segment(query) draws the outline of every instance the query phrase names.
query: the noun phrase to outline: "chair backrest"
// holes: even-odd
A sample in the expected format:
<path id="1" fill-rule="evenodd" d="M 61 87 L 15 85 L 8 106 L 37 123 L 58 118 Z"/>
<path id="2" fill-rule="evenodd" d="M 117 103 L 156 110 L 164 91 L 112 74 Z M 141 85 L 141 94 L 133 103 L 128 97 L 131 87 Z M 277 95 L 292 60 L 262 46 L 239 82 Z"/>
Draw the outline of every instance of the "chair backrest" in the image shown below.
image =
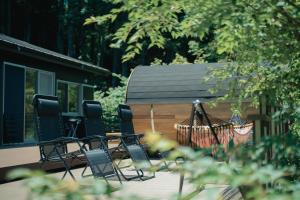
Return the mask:
<path id="1" fill-rule="evenodd" d="M 38 141 L 47 141 L 59 138 L 60 137 L 64 136 L 64 128 L 59 104 L 58 97 L 52 96 L 38 95 L 34 95 L 33 99 L 33 103 L 35 112 L 35 116 L 37 128 Z"/>
<path id="2" fill-rule="evenodd" d="M 84 119 L 85 132 L 86 136 L 92 136 L 97 135 L 102 136 L 106 136 L 105 130 L 105 126 L 103 122 L 102 109 L 100 102 L 96 101 L 86 100 L 82 102 L 83 107 Z M 90 143 L 90 148 L 94 149 L 100 147 L 101 149 L 99 142 L 96 141 L 98 140 L 91 140 Z"/>
<path id="3" fill-rule="evenodd" d="M 58 101 L 58 97 L 52 96 L 40 95 L 36 94 L 33 98 L 33 102 L 35 115 L 36 126 L 36 130 L 39 142 L 43 142 L 53 140 L 64 136 L 64 127 L 61 115 L 60 106 Z M 47 159 L 50 157 L 54 157 L 58 155 L 53 150 L 55 145 L 40 145 L 41 155 L 41 159 Z M 61 153 L 67 153 L 67 146 L 65 145 L 60 147 L 58 150 Z"/>
<path id="4" fill-rule="evenodd" d="M 105 133 L 105 126 L 103 122 L 102 109 L 100 102 L 96 101 L 89 101 L 85 100 L 84 102 L 83 100 L 83 109 L 85 126 L 86 136 L 91 136 L 95 135 L 106 136 Z"/>
<path id="5" fill-rule="evenodd" d="M 128 135 L 135 134 L 133 123 L 133 115 L 131 110 L 129 106 L 128 105 L 120 104 L 118 107 L 118 113 L 120 120 L 120 129 L 122 134 L 126 134 Z M 129 143 L 135 143 L 135 139 L 131 138 L 129 138 L 124 140 L 126 141 L 124 142 Z"/>
<path id="6" fill-rule="evenodd" d="M 120 127 L 121 133 L 128 134 L 135 134 L 133 123 L 132 118 L 133 120 L 133 115 L 131 110 L 129 106 L 128 105 L 120 104 L 118 108 L 118 113 L 120 120 Z"/>

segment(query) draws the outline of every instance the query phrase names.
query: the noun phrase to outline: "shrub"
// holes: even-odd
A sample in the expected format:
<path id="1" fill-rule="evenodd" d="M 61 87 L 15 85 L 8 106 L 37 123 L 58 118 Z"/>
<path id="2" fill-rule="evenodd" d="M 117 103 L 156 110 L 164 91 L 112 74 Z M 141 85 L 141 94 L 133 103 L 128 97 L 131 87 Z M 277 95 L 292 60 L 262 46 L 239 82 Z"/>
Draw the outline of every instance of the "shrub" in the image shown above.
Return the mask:
<path id="1" fill-rule="evenodd" d="M 107 91 L 103 92 L 101 91 L 95 92 L 95 100 L 99 101 L 102 104 L 104 122 L 108 130 L 106 131 L 114 131 L 119 130 L 119 120 L 117 115 L 117 111 L 118 105 L 124 103 L 125 101 L 126 92 L 126 88 L 128 80 L 128 78 L 115 74 L 112 75 L 120 79 L 120 85 L 117 87 L 112 87 L 107 90 Z"/>

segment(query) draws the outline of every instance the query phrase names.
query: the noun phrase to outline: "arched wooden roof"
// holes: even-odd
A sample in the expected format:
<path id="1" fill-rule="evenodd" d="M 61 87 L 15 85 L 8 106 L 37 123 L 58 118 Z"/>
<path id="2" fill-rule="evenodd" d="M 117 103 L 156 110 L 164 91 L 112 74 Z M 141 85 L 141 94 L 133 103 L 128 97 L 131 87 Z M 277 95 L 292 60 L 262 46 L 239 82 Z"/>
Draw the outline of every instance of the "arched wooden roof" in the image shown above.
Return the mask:
<path id="1" fill-rule="evenodd" d="M 154 66 L 139 66 L 134 69 L 129 79 L 126 98 L 126 103 L 131 104 L 139 104 L 162 103 L 190 103 L 196 99 L 206 102 L 213 99 L 224 95 L 224 91 L 220 91 L 214 94 L 208 91 L 211 88 L 215 86 L 215 81 L 211 80 L 205 83 L 205 79 L 212 69 L 224 66 L 224 64 L 214 63 L 208 63 L 206 64 L 188 64 L 176 65 Z"/>

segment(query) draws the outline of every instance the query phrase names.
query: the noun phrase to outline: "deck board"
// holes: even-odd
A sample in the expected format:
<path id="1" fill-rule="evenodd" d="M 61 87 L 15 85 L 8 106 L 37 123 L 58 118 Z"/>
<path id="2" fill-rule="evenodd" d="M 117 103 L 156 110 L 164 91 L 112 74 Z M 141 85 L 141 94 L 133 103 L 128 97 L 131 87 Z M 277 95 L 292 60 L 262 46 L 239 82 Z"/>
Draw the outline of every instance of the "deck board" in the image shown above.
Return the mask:
<path id="1" fill-rule="evenodd" d="M 156 173 L 156 177 L 152 179 L 144 181 L 137 180 L 127 181 L 123 181 L 123 188 L 115 193 L 116 196 L 121 196 L 125 194 L 128 196 L 134 195 L 146 200 L 150 200 L 154 199 L 165 200 L 176 199 L 176 195 L 178 194 L 179 180 L 179 175 L 168 171 L 161 171 Z M 26 196 L 27 192 L 23 185 L 22 185 L 24 181 L 17 181 L 13 182 L 0 185 L 0 192 L 3 199 L 18 200 L 26 200 Z M 218 185 L 208 184 L 205 190 L 195 197 L 194 199 L 201 200 L 212 200 L 217 199 L 220 194 L 229 186 L 225 185 Z M 194 187 L 186 181 L 185 181 L 183 189 L 183 194 L 189 193 Z M 80 173 L 81 175 L 82 168 L 73 170 L 76 177 L 81 178 Z M 118 181 L 114 180 L 110 180 L 110 183 L 114 185 L 119 185 Z M 52 176 L 61 177 L 62 173 L 56 173 L 54 174 L 49 174 Z M 238 200 L 242 199 L 239 193 L 233 200 Z M 128 170 L 127 173 L 133 173 L 133 170 Z M 71 178 L 67 177 L 69 179 Z"/>

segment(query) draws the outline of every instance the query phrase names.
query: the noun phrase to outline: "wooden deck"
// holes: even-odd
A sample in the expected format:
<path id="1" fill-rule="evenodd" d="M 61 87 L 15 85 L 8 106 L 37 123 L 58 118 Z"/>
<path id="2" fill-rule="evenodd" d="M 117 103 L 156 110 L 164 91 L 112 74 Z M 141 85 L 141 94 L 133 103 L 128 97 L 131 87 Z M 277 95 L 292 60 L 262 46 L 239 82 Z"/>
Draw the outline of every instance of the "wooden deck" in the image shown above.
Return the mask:
<path id="1" fill-rule="evenodd" d="M 168 171 L 161 171 L 156 173 L 156 177 L 145 181 L 136 180 L 128 181 L 123 181 L 123 185 L 121 190 L 115 193 L 116 196 L 120 196 L 126 194 L 127 196 L 134 195 L 146 200 L 155 199 L 163 200 L 167 200 L 176 199 L 176 195 L 178 194 L 179 182 L 179 175 Z M 25 200 L 26 198 L 27 192 L 23 185 L 23 181 L 17 181 L 0 185 L 0 189 L 1 199 L 20 200 Z M 203 191 L 197 196 L 193 199 L 206 200 L 211 200 L 218 199 L 222 193 L 229 186 L 225 185 L 207 185 L 205 190 Z M 193 186 L 186 181 L 185 181 L 183 189 L 183 194 L 186 194 L 193 190 Z M 73 171 L 77 178 L 81 178 L 82 167 Z M 235 197 L 230 199 L 238 200 L 242 199 L 241 195 L 238 193 Z M 56 173 L 50 175 L 53 176 L 61 177 L 62 173 Z M 111 183 L 119 185 L 117 181 L 111 179 Z M 128 173 L 132 173 L 132 171 L 128 169 Z M 222 199 L 227 199 L 223 197 Z"/>

